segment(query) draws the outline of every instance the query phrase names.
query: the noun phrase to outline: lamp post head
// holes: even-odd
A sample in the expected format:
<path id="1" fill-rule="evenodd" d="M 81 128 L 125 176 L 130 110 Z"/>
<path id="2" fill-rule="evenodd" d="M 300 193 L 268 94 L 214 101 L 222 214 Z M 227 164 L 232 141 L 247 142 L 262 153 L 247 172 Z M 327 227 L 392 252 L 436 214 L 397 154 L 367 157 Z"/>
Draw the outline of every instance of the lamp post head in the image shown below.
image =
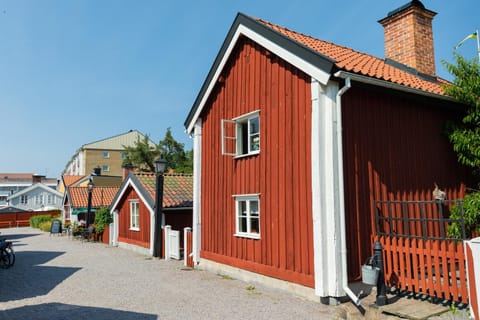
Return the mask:
<path id="1" fill-rule="evenodd" d="M 87 184 L 88 190 L 90 192 L 94 191 L 93 190 L 94 185 L 93 180 L 91 177 L 89 180 L 88 186 Z"/>
<path id="2" fill-rule="evenodd" d="M 165 159 L 164 160 L 160 154 L 159 158 L 156 159 L 154 163 L 155 165 L 155 172 L 158 174 L 163 174 L 165 171 L 167 165 L 167 161 Z"/>

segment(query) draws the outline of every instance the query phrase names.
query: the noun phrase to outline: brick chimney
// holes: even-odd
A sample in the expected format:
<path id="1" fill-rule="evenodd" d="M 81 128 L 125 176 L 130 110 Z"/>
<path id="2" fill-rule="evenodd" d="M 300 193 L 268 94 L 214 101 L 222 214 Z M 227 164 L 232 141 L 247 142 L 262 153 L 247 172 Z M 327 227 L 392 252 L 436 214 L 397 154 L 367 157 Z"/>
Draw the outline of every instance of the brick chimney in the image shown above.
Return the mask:
<path id="1" fill-rule="evenodd" d="M 387 17 L 378 21 L 384 28 L 385 56 L 387 60 L 389 59 L 415 69 L 420 73 L 432 76 L 435 76 L 435 65 L 432 24 L 432 20 L 436 13 L 425 8 L 423 4 L 418 0 L 414 0 L 395 10 L 388 13 Z"/>

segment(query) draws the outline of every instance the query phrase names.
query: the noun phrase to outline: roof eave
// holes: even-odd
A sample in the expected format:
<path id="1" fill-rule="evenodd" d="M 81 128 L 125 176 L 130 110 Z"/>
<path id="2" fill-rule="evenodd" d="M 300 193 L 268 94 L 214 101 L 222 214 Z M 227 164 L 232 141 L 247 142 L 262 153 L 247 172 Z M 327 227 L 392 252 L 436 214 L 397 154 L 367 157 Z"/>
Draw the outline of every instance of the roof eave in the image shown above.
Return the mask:
<path id="1" fill-rule="evenodd" d="M 345 71 L 337 71 L 334 75 L 335 77 L 344 79 L 349 78 L 354 81 L 372 85 L 405 92 L 428 97 L 442 100 L 450 102 L 457 102 L 455 99 L 449 96 L 439 94 L 419 89 L 414 88 L 407 86 L 383 80 L 361 75 Z"/>

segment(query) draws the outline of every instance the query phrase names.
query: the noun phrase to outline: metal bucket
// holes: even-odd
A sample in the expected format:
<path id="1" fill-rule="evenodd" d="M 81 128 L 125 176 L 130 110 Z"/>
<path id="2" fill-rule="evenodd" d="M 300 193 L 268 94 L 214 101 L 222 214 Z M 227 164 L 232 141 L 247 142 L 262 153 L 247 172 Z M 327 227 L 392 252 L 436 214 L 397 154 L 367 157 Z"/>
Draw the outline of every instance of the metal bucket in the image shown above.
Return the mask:
<path id="1" fill-rule="evenodd" d="M 362 282 L 368 285 L 377 285 L 377 284 L 380 268 L 370 265 L 364 264 L 366 265 L 362 265 Z"/>

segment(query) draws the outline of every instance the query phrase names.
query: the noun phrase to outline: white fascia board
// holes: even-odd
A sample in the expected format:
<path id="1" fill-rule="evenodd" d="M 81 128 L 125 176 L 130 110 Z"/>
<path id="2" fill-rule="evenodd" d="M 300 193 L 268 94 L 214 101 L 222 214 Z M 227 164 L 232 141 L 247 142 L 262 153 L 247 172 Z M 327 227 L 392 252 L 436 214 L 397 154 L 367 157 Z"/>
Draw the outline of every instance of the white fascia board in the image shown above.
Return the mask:
<path id="1" fill-rule="evenodd" d="M 325 85 L 330 78 L 330 74 L 320 69 L 273 42 L 247 27 L 243 25 L 239 25 L 232 39 L 225 52 L 218 67 L 215 71 L 214 75 L 211 80 L 204 95 L 203 96 L 194 116 L 187 127 L 187 133 L 191 135 L 195 124 L 215 84 L 238 40 L 242 35 L 247 37 L 294 66 L 312 77 L 321 83 Z"/>

